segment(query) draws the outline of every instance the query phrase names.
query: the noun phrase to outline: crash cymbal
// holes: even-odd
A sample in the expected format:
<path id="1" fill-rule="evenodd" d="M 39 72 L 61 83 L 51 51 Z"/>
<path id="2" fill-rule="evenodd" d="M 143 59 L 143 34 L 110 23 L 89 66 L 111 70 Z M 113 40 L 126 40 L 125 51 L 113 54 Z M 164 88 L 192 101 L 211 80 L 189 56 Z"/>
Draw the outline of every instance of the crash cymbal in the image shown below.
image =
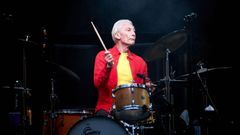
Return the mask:
<path id="1" fill-rule="evenodd" d="M 164 36 L 158 40 L 154 43 L 153 47 L 150 48 L 145 52 L 144 57 L 146 60 L 147 61 L 151 61 L 155 60 L 159 58 L 163 58 L 165 55 L 166 49 L 168 49 L 172 52 L 179 48 L 181 46 L 186 42 L 187 38 L 187 34 L 185 30 L 183 29 L 179 30 L 177 30 L 170 33 Z"/>
<path id="2" fill-rule="evenodd" d="M 78 80 L 80 80 L 80 77 L 75 73 L 71 70 L 66 67 L 65 67 L 61 65 L 51 61 L 45 60 L 45 62 L 49 64 L 51 66 L 55 68 L 57 68 L 63 71 L 69 75 L 73 77 Z"/>
<path id="3" fill-rule="evenodd" d="M 202 68 L 198 70 L 197 71 L 190 74 L 184 74 L 177 77 L 178 78 L 187 77 L 191 75 L 195 75 L 197 72 L 198 74 L 205 73 L 211 71 L 222 69 L 228 69 L 232 67 L 216 67 L 214 68 Z"/>

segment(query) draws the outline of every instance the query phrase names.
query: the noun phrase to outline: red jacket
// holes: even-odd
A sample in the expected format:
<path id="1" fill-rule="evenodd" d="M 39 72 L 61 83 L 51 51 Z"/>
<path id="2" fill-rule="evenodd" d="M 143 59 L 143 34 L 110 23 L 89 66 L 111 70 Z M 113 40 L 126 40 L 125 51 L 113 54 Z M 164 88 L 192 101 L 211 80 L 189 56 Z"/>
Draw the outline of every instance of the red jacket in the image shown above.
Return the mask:
<path id="1" fill-rule="evenodd" d="M 118 77 L 117 76 L 117 66 L 120 54 L 121 54 L 117 48 L 116 44 L 113 48 L 109 49 L 109 50 L 112 55 L 114 59 L 114 64 L 111 68 L 107 68 L 107 66 L 106 62 L 104 58 L 104 52 L 106 51 L 101 51 L 97 54 L 95 59 L 94 74 L 94 85 L 98 90 L 98 99 L 97 104 L 95 110 L 96 111 L 103 109 L 109 112 L 112 110 L 112 92 L 117 86 Z M 137 77 L 137 74 L 142 74 L 146 76 L 147 78 L 148 74 L 148 68 L 146 62 L 140 57 L 130 51 L 128 51 L 128 57 L 127 57 L 129 61 L 132 74 L 135 83 L 139 83 L 139 84 L 144 82 L 142 78 Z"/>

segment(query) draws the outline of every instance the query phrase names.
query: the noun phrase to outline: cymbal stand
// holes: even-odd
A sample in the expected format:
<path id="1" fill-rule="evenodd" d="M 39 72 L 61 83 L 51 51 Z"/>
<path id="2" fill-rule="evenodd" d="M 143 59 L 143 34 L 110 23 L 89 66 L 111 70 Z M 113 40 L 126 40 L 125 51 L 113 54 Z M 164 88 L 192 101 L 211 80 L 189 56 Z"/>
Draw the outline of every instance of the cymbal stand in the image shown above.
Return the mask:
<path id="1" fill-rule="evenodd" d="M 170 78 L 171 80 L 169 73 L 169 55 L 171 52 L 167 47 L 166 51 L 166 55 L 165 68 L 165 83 L 166 99 L 171 106 L 173 105 L 173 99 L 170 88 Z M 173 111 L 171 107 L 171 111 L 168 115 L 168 131 L 169 135 L 173 135 L 171 134 L 175 132 L 174 121 L 174 116 L 172 111 Z"/>
<path id="2" fill-rule="evenodd" d="M 208 112 L 215 111 L 218 116 L 218 110 L 215 105 L 209 93 L 209 91 L 208 87 L 206 83 L 206 79 L 203 79 L 197 71 L 196 72 L 198 79 L 199 79 L 204 91 L 203 94 L 204 92 L 205 106 L 204 111 Z M 207 125 L 206 127 L 206 135 L 210 134 L 209 133 L 209 130 Z M 200 69 L 203 69 L 202 65 L 200 65 Z"/>
<path id="3" fill-rule="evenodd" d="M 130 135 L 144 135 L 144 129 L 152 129 L 155 128 L 151 126 L 150 128 L 150 126 L 148 127 L 145 126 L 140 123 L 138 123 L 130 124 L 121 120 L 120 122 L 122 123 L 126 130 L 129 134 Z M 130 130 L 128 129 L 131 128 Z"/>
<path id="4" fill-rule="evenodd" d="M 29 43 L 29 39 L 30 37 L 31 36 L 27 35 L 25 37 L 25 43 L 27 43 L 23 45 L 23 52 L 22 56 L 23 60 L 22 63 L 23 61 L 23 73 L 22 71 L 23 75 L 23 86 L 21 90 L 22 90 L 21 96 L 22 98 L 21 113 L 22 119 L 21 123 L 22 121 L 22 129 L 23 127 L 22 134 L 25 135 L 29 133 L 29 131 L 30 127 L 32 123 L 31 118 L 32 116 L 30 107 L 27 105 L 26 98 L 31 95 L 29 92 L 30 89 L 27 88 L 27 71 L 26 54 L 26 47 Z"/>
<path id="5" fill-rule="evenodd" d="M 50 102 L 51 105 L 50 110 L 51 110 L 50 115 L 51 122 L 50 133 L 51 131 L 50 135 L 54 135 L 55 133 L 55 122 L 56 116 L 55 109 L 55 105 L 57 97 L 55 93 L 55 89 L 54 91 L 55 87 L 55 84 L 54 86 L 55 80 L 53 78 L 55 77 L 52 77 L 51 80 L 51 87 Z"/>

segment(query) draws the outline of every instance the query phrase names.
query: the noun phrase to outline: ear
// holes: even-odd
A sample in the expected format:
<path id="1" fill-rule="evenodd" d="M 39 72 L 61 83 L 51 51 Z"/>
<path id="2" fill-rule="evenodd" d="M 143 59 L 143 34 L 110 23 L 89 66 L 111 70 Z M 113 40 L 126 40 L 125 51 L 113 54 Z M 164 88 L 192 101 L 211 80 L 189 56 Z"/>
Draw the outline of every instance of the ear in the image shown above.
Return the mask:
<path id="1" fill-rule="evenodd" d="M 121 37 L 119 32 L 118 32 L 115 34 L 115 38 L 119 40 L 120 38 Z"/>

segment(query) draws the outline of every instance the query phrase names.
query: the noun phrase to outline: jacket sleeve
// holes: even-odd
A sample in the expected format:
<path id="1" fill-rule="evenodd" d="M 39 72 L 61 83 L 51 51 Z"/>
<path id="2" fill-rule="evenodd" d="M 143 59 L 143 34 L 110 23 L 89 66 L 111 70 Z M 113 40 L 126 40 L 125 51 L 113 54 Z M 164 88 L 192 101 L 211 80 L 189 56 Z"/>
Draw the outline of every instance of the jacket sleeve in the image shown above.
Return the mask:
<path id="1" fill-rule="evenodd" d="M 104 58 L 104 51 L 99 52 L 97 55 L 96 54 L 94 69 L 94 85 L 96 88 L 103 87 L 101 86 L 106 85 L 108 77 L 109 77 L 110 71 L 112 69 L 108 68 L 107 69 L 107 65 L 106 62 Z"/>

